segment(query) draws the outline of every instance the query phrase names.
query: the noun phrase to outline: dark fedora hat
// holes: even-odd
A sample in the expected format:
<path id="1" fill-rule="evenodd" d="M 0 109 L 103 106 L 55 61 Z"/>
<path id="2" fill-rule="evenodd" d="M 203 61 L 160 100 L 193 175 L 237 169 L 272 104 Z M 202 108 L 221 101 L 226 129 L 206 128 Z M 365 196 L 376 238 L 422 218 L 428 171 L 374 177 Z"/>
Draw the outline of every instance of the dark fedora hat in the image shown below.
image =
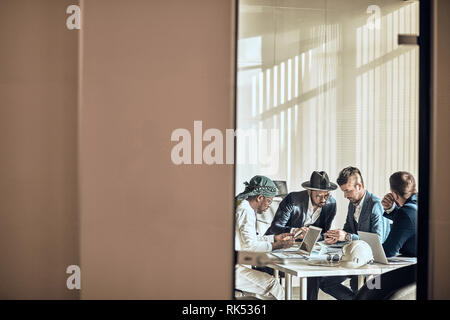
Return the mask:
<path id="1" fill-rule="evenodd" d="M 314 171 L 311 176 L 309 181 L 302 183 L 302 187 L 306 189 L 320 191 L 331 191 L 337 189 L 337 185 L 331 182 L 330 181 L 328 176 L 326 172 L 324 171 Z"/>

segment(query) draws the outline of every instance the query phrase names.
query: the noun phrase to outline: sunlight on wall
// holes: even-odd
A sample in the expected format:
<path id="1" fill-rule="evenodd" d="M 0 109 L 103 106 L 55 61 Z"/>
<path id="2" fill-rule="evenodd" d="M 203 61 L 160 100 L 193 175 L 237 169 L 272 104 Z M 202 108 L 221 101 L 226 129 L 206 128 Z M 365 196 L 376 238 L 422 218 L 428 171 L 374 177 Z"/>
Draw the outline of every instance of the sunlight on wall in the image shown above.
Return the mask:
<path id="1" fill-rule="evenodd" d="M 276 5 L 277 1 L 264 1 L 263 5 L 257 5 L 258 1 L 242 0 L 240 5 L 239 32 L 237 128 L 279 129 L 279 165 L 277 172 L 265 173 L 259 164 L 236 164 L 236 183 L 237 193 L 243 190 L 243 182 L 258 174 L 264 174 L 276 180 L 286 180 L 289 191 L 301 190 L 300 184 L 308 179 L 313 170 L 325 170 L 334 182 L 343 166 L 353 165 L 360 168 L 368 189 L 381 197 L 388 191 L 388 177 L 393 171 L 404 170 L 412 172 L 417 179 L 418 164 L 418 48 L 414 46 L 397 46 L 398 33 L 418 34 L 418 2 L 383 1 L 376 27 L 369 23 L 367 9 L 374 1 L 322 1 L 310 6 L 282 7 Z M 333 193 L 338 202 L 338 215 L 334 222 L 335 226 L 342 227 L 346 214 L 348 202 L 339 190 Z M 249 149 L 245 141 L 237 138 L 237 153 L 245 153 Z"/>

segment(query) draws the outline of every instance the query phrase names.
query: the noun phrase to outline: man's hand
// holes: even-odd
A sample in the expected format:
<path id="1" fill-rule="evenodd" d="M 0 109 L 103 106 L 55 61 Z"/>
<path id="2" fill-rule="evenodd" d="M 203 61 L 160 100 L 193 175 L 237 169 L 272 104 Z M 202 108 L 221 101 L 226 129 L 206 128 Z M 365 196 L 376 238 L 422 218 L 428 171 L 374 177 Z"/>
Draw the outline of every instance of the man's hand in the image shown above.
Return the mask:
<path id="1" fill-rule="evenodd" d="M 282 240 L 272 243 L 272 250 L 281 249 L 289 248 L 290 247 L 294 244 L 294 240 L 292 236 L 291 237 L 290 239 L 286 238 L 285 239 L 287 240 Z"/>
<path id="2" fill-rule="evenodd" d="M 324 238 L 325 245 L 326 244 L 328 245 L 336 243 L 338 241 L 336 237 L 331 236 L 326 233 L 324 235 L 325 240 Z"/>
<path id="3" fill-rule="evenodd" d="M 336 241 L 345 241 L 345 238 L 347 234 L 348 233 L 342 230 L 330 230 L 327 232 L 327 236 L 334 238 L 336 238 Z"/>
<path id="4" fill-rule="evenodd" d="M 297 228 L 293 230 L 292 234 L 294 235 L 298 233 L 299 231 L 303 231 L 296 237 L 294 238 L 297 239 L 303 239 L 305 235 L 308 230 L 308 227 L 300 227 L 302 228 Z"/>
<path id="5" fill-rule="evenodd" d="M 387 210 L 391 209 L 395 202 L 394 203 L 394 198 L 392 194 L 393 193 L 387 193 L 382 200 L 382 205 L 384 210 L 387 211 Z"/>
<path id="6" fill-rule="evenodd" d="M 277 242 L 285 240 L 288 240 L 293 239 L 293 234 L 289 233 L 284 233 L 280 234 L 274 236 L 274 241 Z"/>
<path id="7" fill-rule="evenodd" d="M 274 236 L 274 243 L 272 243 L 272 250 L 289 248 L 290 247 L 294 244 L 294 238 L 292 233 L 283 233 Z"/>

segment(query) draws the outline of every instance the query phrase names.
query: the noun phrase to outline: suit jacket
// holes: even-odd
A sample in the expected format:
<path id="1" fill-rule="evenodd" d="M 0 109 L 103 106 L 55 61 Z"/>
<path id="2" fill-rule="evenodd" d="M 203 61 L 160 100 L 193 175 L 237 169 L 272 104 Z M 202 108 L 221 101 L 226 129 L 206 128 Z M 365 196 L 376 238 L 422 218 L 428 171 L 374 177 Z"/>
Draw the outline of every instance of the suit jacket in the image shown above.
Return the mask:
<path id="1" fill-rule="evenodd" d="M 390 234 L 383 245 L 384 250 L 387 257 L 391 257 L 401 253 L 402 255 L 415 257 L 417 253 L 416 250 L 416 229 L 417 207 L 417 196 L 415 193 L 407 200 L 403 206 L 399 208 L 397 207 L 389 214 L 385 213 L 384 216 L 392 220 L 393 222 Z"/>
<path id="2" fill-rule="evenodd" d="M 377 233 L 380 237 L 382 244 L 388 236 L 390 229 L 389 221 L 383 217 L 383 209 L 380 198 L 366 190 L 366 193 L 358 222 L 357 224 L 354 217 L 356 206 L 349 202 L 347 217 L 343 229 L 345 231 L 352 234 L 352 240 L 358 240 L 359 238 L 356 232 L 361 231 L 373 233 Z"/>
<path id="3" fill-rule="evenodd" d="M 308 208 L 309 198 L 307 190 L 289 193 L 280 204 L 270 227 L 266 232 L 266 235 L 285 233 L 289 233 L 292 228 L 299 228 L 304 226 Z M 311 225 L 322 228 L 322 234 L 330 229 L 333 220 L 336 214 L 336 201 L 331 195 L 323 208 L 322 209 L 319 218 Z"/>

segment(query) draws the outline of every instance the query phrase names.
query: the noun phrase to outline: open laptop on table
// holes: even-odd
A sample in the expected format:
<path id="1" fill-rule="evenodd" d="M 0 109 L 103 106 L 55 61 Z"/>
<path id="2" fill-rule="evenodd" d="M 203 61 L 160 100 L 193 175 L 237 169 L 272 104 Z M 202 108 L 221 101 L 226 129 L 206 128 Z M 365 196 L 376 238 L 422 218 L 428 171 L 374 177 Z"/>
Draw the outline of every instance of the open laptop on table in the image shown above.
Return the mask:
<path id="1" fill-rule="evenodd" d="M 410 262 L 415 262 L 417 258 L 395 258 L 397 257 L 388 258 L 386 257 L 379 235 L 375 233 L 370 233 L 366 232 L 358 231 L 359 238 L 369 244 L 370 248 L 371 247 L 374 259 L 375 262 L 385 264 L 404 264 Z"/>
<path id="2" fill-rule="evenodd" d="M 278 258 L 282 259 L 283 263 L 289 263 L 293 262 L 302 261 L 309 258 L 313 250 L 315 245 L 320 237 L 321 232 L 321 228 L 310 226 L 301 243 L 298 250 L 294 251 L 282 252 L 272 252 L 272 254 Z"/>
<path id="3" fill-rule="evenodd" d="M 300 253 L 306 256 L 310 256 L 313 249 L 315 245 L 320 237 L 322 229 L 317 227 L 312 226 L 308 226 L 308 230 L 303 239 L 303 240 L 300 245 L 299 250 Z"/>

